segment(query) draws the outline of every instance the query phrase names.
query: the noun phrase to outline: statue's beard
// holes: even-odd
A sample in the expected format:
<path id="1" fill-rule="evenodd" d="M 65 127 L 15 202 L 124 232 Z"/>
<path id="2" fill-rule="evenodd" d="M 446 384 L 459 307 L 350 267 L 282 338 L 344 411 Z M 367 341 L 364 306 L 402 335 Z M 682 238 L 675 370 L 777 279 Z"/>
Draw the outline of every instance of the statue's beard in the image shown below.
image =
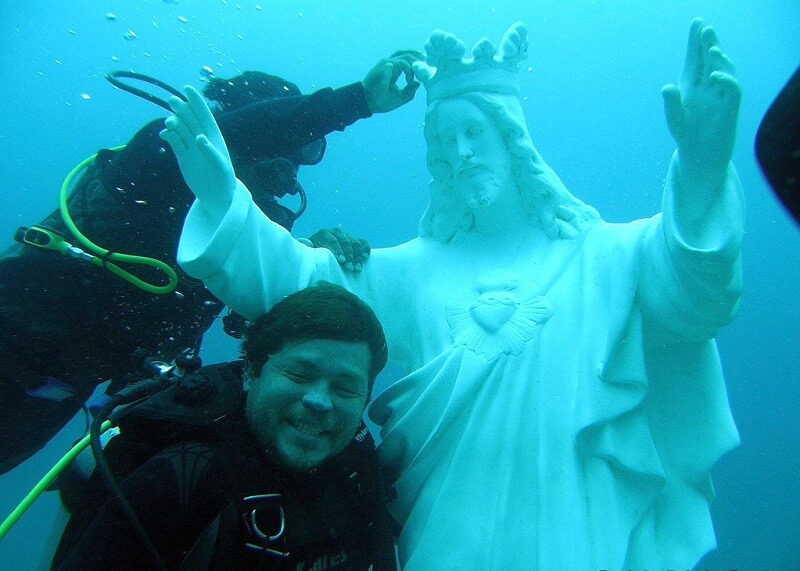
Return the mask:
<path id="1" fill-rule="evenodd" d="M 491 206 L 496 200 L 500 193 L 501 184 L 493 174 L 487 174 L 487 175 L 466 181 L 460 182 L 461 192 L 468 207 L 475 210 Z"/>

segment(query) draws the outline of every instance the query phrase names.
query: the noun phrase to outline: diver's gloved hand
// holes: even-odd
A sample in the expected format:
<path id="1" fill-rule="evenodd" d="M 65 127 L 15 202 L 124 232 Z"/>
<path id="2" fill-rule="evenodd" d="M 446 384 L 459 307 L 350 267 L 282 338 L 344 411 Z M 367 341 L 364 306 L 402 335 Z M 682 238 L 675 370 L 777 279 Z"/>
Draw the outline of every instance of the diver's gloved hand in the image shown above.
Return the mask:
<path id="1" fill-rule="evenodd" d="M 391 111 L 411 101 L 420 85 L 415 79 L 412 67 L 413 62 L 423 60 L 424 56 L 421 52 L 413 50 L 396 51 L 392 56 L 377 63 L 367 74 L 362 83 L 365 90 L 368 107 L 373 114 Z M 402 73 L 405 77 L 406 84 L 402 89 L 396 84 Z"/>
<path id="2" fill-rule="evenodd" d="M 367 260 L 370 254 L 371 249 L 369 243 L 365 240 L 357 238 L 348 234 L 337 228 L 329 230 L 320 230 L 311 236 L 308 241 L 314 248 L 326 248 L 332 252 L 342 267 L 348 271 L 358 272 L 363 269 L 363 265 Z"/>
<path id="3" fill-rule="evenodd" d="M 173 149 L 186 182 L 204 209 L 214 218 L 222 218 L 229 208 L 237 183 L 230 157 L 224 140 L 213 116 L 204 98 L 194 87 L 187 86 L 183 89 L 188 101 L 173 96 L 167 101 L 175 114 L 165 120 L 165 129 L 159 134 Z"/>

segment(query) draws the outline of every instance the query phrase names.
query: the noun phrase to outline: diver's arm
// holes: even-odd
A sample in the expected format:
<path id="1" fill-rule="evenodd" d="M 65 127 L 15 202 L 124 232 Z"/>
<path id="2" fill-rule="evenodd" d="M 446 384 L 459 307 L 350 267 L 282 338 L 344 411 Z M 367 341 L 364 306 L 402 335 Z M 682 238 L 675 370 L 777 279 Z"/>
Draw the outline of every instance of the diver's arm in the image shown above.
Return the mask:
<path id="1" fill-rule="evenodd" d="M 403 50 L 381 60 L 370 69 L 363 80 L 337 89 L 323 88 L 311 94 L 278 98 L 253 104 L 237 110 L 217 115 L 217 122 L 231 152 L 237 159 L 237 163 L 245 164 L 261 160 L 266 157 L 284 156 L 334 131 L 342 131 L 348 126 L 375 113 L 390 112 L 411 101 L 420 85 L 414 78 L 412 64 L 423 57 L 422 53 L 412 50 Z M 402 75 L 405 79 L 405 85 L 399 86 L 398 81 Z"/>
<path id="2" fill-rule="evenodd" d="M 233 111 L 220 114 L 215 118 L 231 152 L 237 159 L 237 164 L 246 164 L 277 156 L 284 156 L 336 130 L 341 131 L 358 120 L 371 116 L 363 86 L 359 82 L 337 89 L 325 88 L 308 95 L 293 96 L 259 102 Z"/>

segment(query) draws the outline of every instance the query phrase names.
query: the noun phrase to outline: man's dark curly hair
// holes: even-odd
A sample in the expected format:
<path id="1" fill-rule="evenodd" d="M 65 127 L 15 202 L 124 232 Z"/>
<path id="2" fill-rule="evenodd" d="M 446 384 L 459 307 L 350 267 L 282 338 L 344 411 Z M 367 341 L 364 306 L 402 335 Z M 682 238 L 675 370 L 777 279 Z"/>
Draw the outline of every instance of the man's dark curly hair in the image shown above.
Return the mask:
<path id="1" fill-rule="evenodd" d="M 258 378 L 264 365 L 271 356 L 282 349 L 286 343 L 319 339 L 367 343 L 370 352 L 369 383 L 370 394 L 376 377 L 386 364 L 388 355 L 385 336 L 381 325 L 372 309 L 358 297 L 340 286 L 325 281 L 321 281 L 284 298 L 248 327 L 242 349 L 247 374 L 252 378 Z"/>

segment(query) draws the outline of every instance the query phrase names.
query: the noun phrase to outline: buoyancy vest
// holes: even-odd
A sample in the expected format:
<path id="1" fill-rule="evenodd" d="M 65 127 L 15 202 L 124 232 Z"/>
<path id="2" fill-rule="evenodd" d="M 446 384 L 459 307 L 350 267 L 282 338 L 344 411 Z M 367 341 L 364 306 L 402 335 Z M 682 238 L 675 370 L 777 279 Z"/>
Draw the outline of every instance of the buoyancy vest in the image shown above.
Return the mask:
<path id="1" fill-rule="evenodd" d="M 238 361 L 204 367 L 179 379 L 167 388 L 115 415 L 121 432 L 106 445 L 106 455 L 116 477 L 120 480 L 165 448 L 186 442 L 204 443 L 225 460 L 233 487 L 230 500 L 216 518 L 208 525 L 184 560 L 182 568 L 228 568 L 235 567 L 277 569 L 358 569 L 372 564 L 374 569 L 395 569 L 393 525 L 385 507 L 391 492 L 382 478 L 372 437 L 363 425 L 344 451 L 310 473 L 301 473 L 281 466 L 255 446 L 243 415 L 245 396 L 242 386 L 243 364 Z M 74 515 L 54 558 L 54 567 L 67 553 L 109 495 L 94 474 L 83 490 L 61 490 L 63 502 Z M 262 535 L 259 522 L 265 529 L 274 531 Z"/>

